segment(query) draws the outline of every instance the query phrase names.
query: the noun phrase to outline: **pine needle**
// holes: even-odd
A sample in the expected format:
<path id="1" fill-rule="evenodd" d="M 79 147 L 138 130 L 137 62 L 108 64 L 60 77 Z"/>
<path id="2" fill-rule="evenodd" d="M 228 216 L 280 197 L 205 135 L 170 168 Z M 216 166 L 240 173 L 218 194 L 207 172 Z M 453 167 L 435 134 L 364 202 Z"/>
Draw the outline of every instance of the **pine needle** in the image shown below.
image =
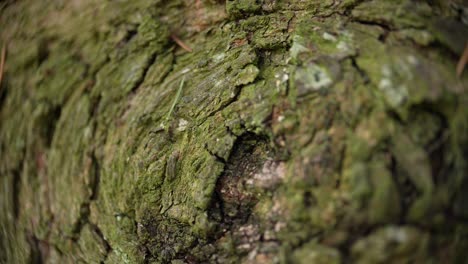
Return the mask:
<path id="1" fill-rule="evenodd" d="M 166 117 L 166 121 L 168 121 L 179 99 L 181 95 L 182 89 L 185 81 L 185 77 L 184 76 L 177 91 L 177 93 L 172 104 L 170 109 Z"/>
<path id="2" fill-rule="evenodd" d="M 160 125 L 160 129 L 159 127 L 156 131 L 152 131 L 155 133 L 162 131 L 170 132 L 169 131 L 169 125 L 166 123 L 169 123 L 169 121 L 177 103 L 181 95 L 185 80 L 185 78 L 184 76 L 177 91 L 176 95 L 170 108 L 165 118 Z"/>

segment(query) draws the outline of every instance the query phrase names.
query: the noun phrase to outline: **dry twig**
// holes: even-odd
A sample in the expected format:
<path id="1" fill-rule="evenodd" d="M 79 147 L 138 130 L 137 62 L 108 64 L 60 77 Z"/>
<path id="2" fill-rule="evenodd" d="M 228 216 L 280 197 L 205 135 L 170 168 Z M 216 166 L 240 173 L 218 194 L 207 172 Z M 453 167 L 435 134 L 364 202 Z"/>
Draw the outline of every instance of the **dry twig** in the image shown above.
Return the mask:
<path id="1" fill-rule="evenodd" d="M 460 77 L 461 77 L 462 74 L 465 67 L 468 62 L 468 41 L 465 46 L 464 52 L 463 53 L 459 60 L 456 71 L 457 71 L 457 76 Z"/>
<path id="2" fill-rule="evenodd" d="M 175 42 L 181 47 L 185 50 L 189 52 L 192 52 L 192 49 L 176 36 L 177 35 L 171 34 L 171 39 Z"/>
<path id="3" fill-rule="evenodd" d="M 6 48 L 5 44 L 3 44 L 0 57 L 0 84 L 1 86 L 3 76 L 4 68 L 6 53 Z"/>

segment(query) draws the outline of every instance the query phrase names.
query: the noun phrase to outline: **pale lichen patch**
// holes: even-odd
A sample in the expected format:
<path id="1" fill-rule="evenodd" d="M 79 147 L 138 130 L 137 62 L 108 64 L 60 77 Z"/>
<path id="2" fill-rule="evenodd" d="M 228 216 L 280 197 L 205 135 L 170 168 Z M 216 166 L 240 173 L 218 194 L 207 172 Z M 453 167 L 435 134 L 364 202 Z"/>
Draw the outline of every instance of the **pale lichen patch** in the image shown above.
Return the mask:
<path id="1" fill-rule="evenodd" d="M 332 78 L 330 74 L 326 68 L 317 64 L 311 63 L 305 67 L 301 67 L 297 69 L 294 76 L 298 91 L 298 96 L 303 96 L 311 92 L 315 92 L 325 88 L 329 88 L 333 82 Z"/>
<path id="2" fill-rule="evenodd" d="M 177 130 L 180 132 L 182 132 L 186 130 L 188 125 L 188 121 L 182 118 L 180 119 L 179 120 Z"/>

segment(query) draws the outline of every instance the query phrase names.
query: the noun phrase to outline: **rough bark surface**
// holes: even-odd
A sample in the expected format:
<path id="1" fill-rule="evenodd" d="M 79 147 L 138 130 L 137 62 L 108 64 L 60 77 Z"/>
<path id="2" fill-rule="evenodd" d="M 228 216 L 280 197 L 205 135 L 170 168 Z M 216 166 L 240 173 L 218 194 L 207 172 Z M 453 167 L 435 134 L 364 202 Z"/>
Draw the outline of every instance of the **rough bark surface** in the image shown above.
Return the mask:
<path id="1" fill-rule="evenodd" d="M 0 263 L 463 263 L 468 257 L 468 72 L 456 78 L 456 65 L 467 39 L 468 8 L 462 2 L 401 0 L 227 0 L 58 1 L 26 0 L 0 3 L 0 36 L 8 51 L 0 91 Z M 174 35 L 193 49 L 190 53 L 175 44 Z"/>

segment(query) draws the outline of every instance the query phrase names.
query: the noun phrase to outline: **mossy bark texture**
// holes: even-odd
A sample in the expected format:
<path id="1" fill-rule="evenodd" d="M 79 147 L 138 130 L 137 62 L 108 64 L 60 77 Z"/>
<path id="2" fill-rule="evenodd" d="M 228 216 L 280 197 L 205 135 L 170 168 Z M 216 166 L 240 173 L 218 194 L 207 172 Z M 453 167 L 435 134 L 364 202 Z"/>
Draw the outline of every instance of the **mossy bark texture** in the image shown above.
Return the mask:
<path id="1" fill-rule="evenodd" d="M 215 0 L 67 1 L 19 0 L 0 3 L 0 40 L 7 52 L 0 93 L 0 263 L 465 263 L 468 253 L 468 72 L 456 77 L 456 66 L 467 38 L 468 7 L 460 1 L 389 0 Z M 176 43 L 181 41 L 193 50 L 189 52 Z"/>

